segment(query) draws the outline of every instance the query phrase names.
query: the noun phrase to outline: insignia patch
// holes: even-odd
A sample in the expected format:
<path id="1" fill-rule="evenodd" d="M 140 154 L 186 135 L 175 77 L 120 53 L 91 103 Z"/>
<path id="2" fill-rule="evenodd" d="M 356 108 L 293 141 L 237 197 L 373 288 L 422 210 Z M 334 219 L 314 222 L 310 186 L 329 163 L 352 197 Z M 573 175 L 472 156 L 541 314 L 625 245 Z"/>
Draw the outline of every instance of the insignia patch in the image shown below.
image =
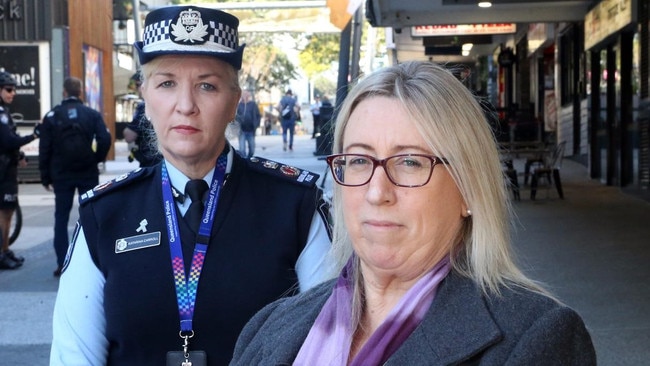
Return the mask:
<path id="1" fill-rule="evenodd" d="M 83 200 L 94 196 L 94 192 L 91 188 L 91 190 L 89 190 L 83 194 L 82 194 L 80 199 Z"/>
<path id="2" fill-rule="evenodd" d="M 310 173 L 309 171 L 303 170 L 297 180 L 299 182 L 311 182 L 316 180 L 317 178 L 315 175 Z"/>
<path id="3" fill-rule="evenodd" d="M 102 182 L 90 190 L 84 193 L 80 197 L 80 204 L 84 204 L 94 198 L 98 197 L 107 192 L 126 186 L 131 183 L 148 176 L 154 173 L 154 169 L 148 169 L 138 168 L 128 173 L 122 174 L 111 180 L 104 182 Z"/>
<path id="4" fill-rule="evenodd" d="M 264 161 L 263 165 L 265 168 L 274 169 L 278 167 L 278 163 L 272 161 L 266 160 L 268 161 Z"/>
<path id="5" fill-rule="evenodd" d="M 130 174 L 126 173 L 124 174 L 123 174 L 119 176 L 114 179 L 115 182 L 119 182 L 127 178 L 129 175 Z"/>
<path id="6" fill-rule="evenodd" d="M 161 234 L 162 233 L 158 232 L 151 233 L 133 236 L 125 238 L 117 239 L 115 243 L 115 253 L 117 254 L 134 250 L 160 245 Z"/>
<path id="7" fill-rule="evenodd" d="M 8 124 L 9 120 L 6 114 L 3 114 L 0 118 L 0 122 L 3 124 Z"/>
<path id="8" fill-rule="evenodd" d="M 107 181 L 103 183 L 101 183 L 93 188 L 92 191 L 97 192 L 95 191 L 100 191 L 106 188 L 111 186 L 113 183 L 113 181 Z"/>
<path id="9" fill-rule="evenodd" d="M 177 18 L 172 21 L 171 26 L 170 38 L 174 43 L 185 44 L 202 44 L 206 42 L 208 33 L 207 31 L 208 25 L 204 25 L 200 11 L 189 9 L 180 12 Z"/>
<path id="10" fill-rule="evenodd" d="M 284 165 L 280 167 L 280 169 L 285 175 L 293 177 L 294 176 L 298 176 L 300 172 L 300 170 L 294 167 Z"/>
<path id="11" fill-rule="evenodd" d="M 319 177 L 318 174 L 292 166 L 258 157 L 248 159 L 251 164 L 249 166 L 257 171 L 283 178 L 303 185 L 310 186 L 315 185 Z"/>

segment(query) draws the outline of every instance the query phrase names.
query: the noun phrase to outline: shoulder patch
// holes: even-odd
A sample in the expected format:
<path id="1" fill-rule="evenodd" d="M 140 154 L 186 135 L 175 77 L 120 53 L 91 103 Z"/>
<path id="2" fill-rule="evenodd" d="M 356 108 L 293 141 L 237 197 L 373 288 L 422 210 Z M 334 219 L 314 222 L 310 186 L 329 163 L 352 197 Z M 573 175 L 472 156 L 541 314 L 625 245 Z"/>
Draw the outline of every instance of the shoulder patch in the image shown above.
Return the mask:
<path id="1" fill-rule="evenodd" d="M 54 110 L 50 110 L 46 115 L 45 117 L 49 118 L 53 116 L 55 112 Z"/>
<path id="2" fill-rule="evenodd" d="M 137 181 L 152 174 L 156 170 L 153 168 L 138 168 L 130 172 L 121 175 L 111 180 L 99 184 L 92 189 L 82 194 L 79 199 L 79 204 L 81 205 L 102 195 L 128 185 L 133 182 Z"/>
<path id="3" fill-rule="evenodd" d="M 246 160 L 249 166 L 256 171 L 265 173 L 303 185 L 308 186 L 314 186 L 319 178 L 318 174 L 282 163 L 255 156 L 254 156 Z"/>

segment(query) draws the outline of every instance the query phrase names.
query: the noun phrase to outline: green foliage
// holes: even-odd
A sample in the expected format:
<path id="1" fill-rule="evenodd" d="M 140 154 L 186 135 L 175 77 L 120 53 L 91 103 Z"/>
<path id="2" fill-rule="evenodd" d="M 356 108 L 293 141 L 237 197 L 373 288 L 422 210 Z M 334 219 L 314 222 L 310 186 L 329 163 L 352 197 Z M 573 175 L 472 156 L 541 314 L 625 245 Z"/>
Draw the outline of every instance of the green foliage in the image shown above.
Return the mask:
<path id="1" fill-rule="evenodd" d="M 320 75 L 315 77 L 312 81 L 314 89 L 314 95 L 327 96 L 332 100 L 336 95 L 337 80 L 332 77 L 327 77 L 323 75 Z"/>
<path id="2" fill-rule="evenodd" d="M 340 33 L 295 34 L 275 33 L 240 33 L 240 43 L 245 43 L 246 47 L 240 77 L 240 82 L 243 88 L 270 92 L 275 89 L 283 90 L 292 80 L 298 79 L 299 75 L 297 68 L 289 59 L 283 49 L 274 46 L 274 40 L 283 37 L 292 37 L 297 45 L 305 45 L 296 47 L 300 50 L 299 56 L 299 66 L 310 80 L 319 94 L 331 96 L 335 95 L 336 83 L 335 77 L 325 77 L 326 73 L 335 69 L 339 54 Z M 243 20 L 265 17 L 266 11 L 260 11 L 234 10 L 229 12 Z M 238 0 L 172 0 L 172 4 L 178 5 L 223 2 L 234 2 Z"/>
<path id="3" fill-rule="evenodd" d="M 312 79 L 314 76 L 330 69 L 333 63 L 338 60 L 339 52 L 340 34 L 323 33 L 304 36 L 308 43 L 299 55 L 300 65 L 309 79 Z"/>
<path id="4" fill-rule="evenodd" d="M 247 33 L 240 41 L 246 45 L 242 67 L 240 74 L 240 82 L 243 88 L 259 91 L 267 91 L 269 92 L 275 88 L 282 88 L 289 83 L 289 81 L 298 77 L 298 74 L 295 67 L 289 60 L 284 52 L 273 45 L 274 35 L 269 33 Z"/>

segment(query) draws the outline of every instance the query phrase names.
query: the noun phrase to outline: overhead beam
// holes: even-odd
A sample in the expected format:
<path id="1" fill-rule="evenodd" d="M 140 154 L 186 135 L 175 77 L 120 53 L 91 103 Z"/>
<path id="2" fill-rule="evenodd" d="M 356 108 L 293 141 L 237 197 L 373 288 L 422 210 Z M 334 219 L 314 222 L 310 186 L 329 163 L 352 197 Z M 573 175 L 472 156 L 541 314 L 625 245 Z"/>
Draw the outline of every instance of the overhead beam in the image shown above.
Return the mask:
<path id="1" fill-rule="evenodd" d="M 483 10 L 473 6 L 429 6 L 424 2 L 418 2 L 418 7 L 408 6 L 412 3 L 407 0 L 403 3 L 393 0 L 370 0 L 367 16 L 373 26 L 400 28 L 419 25 L 460 24 L 495 23 L 526 23 L 549 22 L 574 22 L 583 21 L 588 9 L 589 3 L 582 1 L 569 1 L 557 2 L 496 5 Z"/>

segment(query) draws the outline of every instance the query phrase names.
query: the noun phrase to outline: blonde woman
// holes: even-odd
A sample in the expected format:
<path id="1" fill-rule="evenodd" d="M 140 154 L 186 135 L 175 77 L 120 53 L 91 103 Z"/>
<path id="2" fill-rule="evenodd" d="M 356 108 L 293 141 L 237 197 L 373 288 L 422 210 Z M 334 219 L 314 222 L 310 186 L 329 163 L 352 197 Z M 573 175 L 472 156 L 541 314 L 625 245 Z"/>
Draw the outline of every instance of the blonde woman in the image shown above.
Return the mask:
<path id="1" fill-rule="evenodd" d="M 338 278 L 292 298 L 280 300 L 262 310 L 247 324 L 238 341 L 232 365 L 509 365 L 596 365 L 595 354 L 590 336 L 578 314 L 549 296 L 542 288 L 523 275 L 513 262 L 510 250 L 508 201 L 496 145 L 482 111 L 472 95 L 449 71 L 433 63 L 413 61 L 382 69 L 367 77 L 355 86 L 343 104 L 336 122 L 334 152 L 327 160 L 335 180 L 333 256 L 338 260 Z"/>

